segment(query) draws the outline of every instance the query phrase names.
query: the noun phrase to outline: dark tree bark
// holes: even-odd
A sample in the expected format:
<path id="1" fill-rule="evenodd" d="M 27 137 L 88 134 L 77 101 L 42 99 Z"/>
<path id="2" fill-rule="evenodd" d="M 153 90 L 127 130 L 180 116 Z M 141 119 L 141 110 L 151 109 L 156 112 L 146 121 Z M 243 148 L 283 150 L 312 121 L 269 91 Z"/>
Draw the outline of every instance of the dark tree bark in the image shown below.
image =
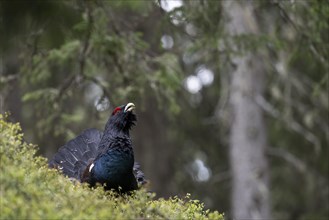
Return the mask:
<path id="1" fill-rule="evenodd" d="M 135 134 L 134 141 L 136 160 L 142 164 L 142 168 L 146 176 L 150 181 L 150 190 L 156 192 L 158 197 L 168 197 L 173 194 L 173 190 L 171 186 L 173 178 L 173 161 L 175 149 L 168 139 L 168 135 L 166 128 L 167 121 L 166 116 L 162 113 L 163 109 L 159 109 L 155 100 L 148 98 L 146 105 L 146 111 L 138 111 L 138 118 L 140 120 L 134 132 Z M 151 111 L 160 113 L 154 115 Z"/>

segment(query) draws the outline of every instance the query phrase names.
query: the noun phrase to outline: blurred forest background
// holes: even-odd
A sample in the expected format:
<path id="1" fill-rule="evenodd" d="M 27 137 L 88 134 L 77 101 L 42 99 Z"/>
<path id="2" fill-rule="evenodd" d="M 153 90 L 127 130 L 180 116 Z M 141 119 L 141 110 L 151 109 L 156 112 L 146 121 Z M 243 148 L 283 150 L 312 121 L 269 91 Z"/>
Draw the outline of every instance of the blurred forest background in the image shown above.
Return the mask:
<path id="1" fill-rule="evenodd" d="M 10 120 L 21 123 L 27 141 L 38 144 L 41 154 L 49 158 L 67 141 L 87 128 L 94 127 L 102 130 L 114 106 L 135 102 L 139 122 L 132 132 L 136 160 L 140 162 L 158 197 L 166 197 L 191 193 L 193 198 L 200 199 L 208 208 L 218 210 L 236 218 L 283 219 L 326 219 L 329 214 L 328 156 L 329 126 L 328 122 L 329 44 L 329 1 L 314 0 L 282 1 L 277 0 L 259 1 L 205 1 L 201 0 L 185 1 L 177 0 L 139 1 L 135 0 L 119 1 L 50 1 L 0 1 L 0 46 L 0 113 L 11 112 Z"/>

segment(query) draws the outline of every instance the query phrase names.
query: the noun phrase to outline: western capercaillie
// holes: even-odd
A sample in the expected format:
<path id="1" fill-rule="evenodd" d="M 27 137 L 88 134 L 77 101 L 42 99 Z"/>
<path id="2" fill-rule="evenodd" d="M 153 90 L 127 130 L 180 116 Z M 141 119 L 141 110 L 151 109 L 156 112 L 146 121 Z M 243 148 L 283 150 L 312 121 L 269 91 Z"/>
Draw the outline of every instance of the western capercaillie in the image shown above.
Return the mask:
<path id="1" fill-rule="evenodd" d="M 93 186 L 97 183 L 104 185 L 106 189 L 113 189 L 122 192 L 127 192 L 138 189 L 138 185 L 143 185 L 146 181 L 143 173 L 140 169 L 140 165 L 134 162 L 134 154 L 129 131 L 136 121 L 136 116 L 133 112 L 135 106 L 132 102 L 115 108 L 107 123 L 103 132 L 96 129 L 88 129 L 84 131 L 78 136 L 70 141 L 60 148 L 49 163 L 50 167 L 56 168 L 62 171 L 65 176 L 76 179 L 81 182 L 86 182 Z"/>

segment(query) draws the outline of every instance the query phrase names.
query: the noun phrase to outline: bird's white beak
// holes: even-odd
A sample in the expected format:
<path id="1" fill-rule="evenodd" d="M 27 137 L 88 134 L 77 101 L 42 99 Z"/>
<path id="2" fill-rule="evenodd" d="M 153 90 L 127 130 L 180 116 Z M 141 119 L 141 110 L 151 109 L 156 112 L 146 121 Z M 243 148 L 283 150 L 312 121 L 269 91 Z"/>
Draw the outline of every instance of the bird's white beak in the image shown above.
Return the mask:
<path id="1" fill-rule="evenodd" d="M 128 103 L 125 107 L 124 112 L 133 111 L 131 110 L 135 109 L 135 105 L 132 103 Z"/>

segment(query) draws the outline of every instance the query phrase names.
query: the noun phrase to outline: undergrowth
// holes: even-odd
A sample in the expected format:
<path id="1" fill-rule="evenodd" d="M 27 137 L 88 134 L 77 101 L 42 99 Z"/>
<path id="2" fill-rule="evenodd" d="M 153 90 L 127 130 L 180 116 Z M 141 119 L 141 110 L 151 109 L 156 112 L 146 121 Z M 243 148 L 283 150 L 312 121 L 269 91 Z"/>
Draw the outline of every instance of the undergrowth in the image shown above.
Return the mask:
<path id="1" fill-rule="evenodd" d="M 0 181 L 1 185 L 0 192 L 0 218 L 3 219 L 218 219 L 223 220 L 224 216 L 216 211 L 212 212 L 205 210 L 203 204 L 196 200 L 192 200 L 188 194 L 185 198 L 154 199 L 154 194 L 149 193 L 144 190 L 139 190 L 129 196 L 120 196 L 113 192 L 109 191 L 104 191 L 102 187 L 98 187 L 94 189 L 89 188 L 86 184 L 74 183 L 62 175 L 56 170 L 47 168 L 47 159 L 39 156 L 35 156 L 36 150 L 36 146 L 27 143 L 23 141 L 23 135 L 20 127 L 18 123 L 14 124 L 6 121 L 6 116 L 0 115 Z"/>

